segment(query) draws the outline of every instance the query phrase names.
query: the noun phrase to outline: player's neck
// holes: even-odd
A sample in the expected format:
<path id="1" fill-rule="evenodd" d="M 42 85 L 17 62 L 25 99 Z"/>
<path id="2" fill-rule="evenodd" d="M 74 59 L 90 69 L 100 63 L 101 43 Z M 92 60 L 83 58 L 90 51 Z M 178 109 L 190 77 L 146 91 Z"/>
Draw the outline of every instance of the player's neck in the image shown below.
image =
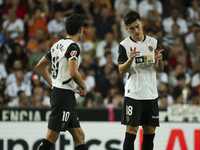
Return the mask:
<path id="1" fill-rule="evenodd" d="M 144 39 L 144 34 L 143 34 L 137 38 L 131 35 L 131 38 L 135 41 L 137 42 L 145 40 Z"/>
<path id="2" fill-rule="evenodd" d="M 67 38 L 70 38 L 72 40 L 76 43 L 78 40 L 78 36 L 76 35 L 70 36 L 72 35 L 67 35 L 66 39 Z"/>

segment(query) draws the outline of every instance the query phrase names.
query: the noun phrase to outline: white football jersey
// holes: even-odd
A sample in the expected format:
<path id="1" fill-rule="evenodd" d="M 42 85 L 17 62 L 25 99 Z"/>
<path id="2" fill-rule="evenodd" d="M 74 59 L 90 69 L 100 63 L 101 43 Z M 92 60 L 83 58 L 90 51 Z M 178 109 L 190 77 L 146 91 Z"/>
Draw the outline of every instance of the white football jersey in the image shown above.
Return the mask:
<path id="1" fill-rule="evenodd" d="M 126 62 L 130 57 L 130 47 L 132 47 L 133 51 L 135 46 L 137 51 L 141 52 L 138 54 L 141 56 L 137 56 L 133 61 L 129 71 L 128 70 L 127 77 L 127 81 L 125 87 L 125 97 L 129 97 L 138 100 L 149 100 L 154 99 L 158 97 L 156 79 L 155 61 L 154 56 L 154 49 L 157 49 L 157 40 L 151 37 L 147 36 L 145 36 L 143 41 L 138 42 L 134 41 L 131 37 L 128 37 L 121 42 L 119 46 L 119 49 L 118 64 L 122 64 Z"/>
<path id="2" fill-rule="evenodd" d="M 76 90 L 76 84 L 73 80 L 70 75 L 68 61 L 74 59 L 78 61 L 78 66 L 80 63 L 80 50 L 77 44 L 69 38 L 64 38 L 66 39 L 62 39 L 57 42 L 52 46 L 50 51 L 47 53 L 45 57 L 50 60 L 52 61 L 52 86 L 55 87 L 63 89 L 67 89 L 71 90 L 75 92 L 78 92 L 78 90 Z"/>

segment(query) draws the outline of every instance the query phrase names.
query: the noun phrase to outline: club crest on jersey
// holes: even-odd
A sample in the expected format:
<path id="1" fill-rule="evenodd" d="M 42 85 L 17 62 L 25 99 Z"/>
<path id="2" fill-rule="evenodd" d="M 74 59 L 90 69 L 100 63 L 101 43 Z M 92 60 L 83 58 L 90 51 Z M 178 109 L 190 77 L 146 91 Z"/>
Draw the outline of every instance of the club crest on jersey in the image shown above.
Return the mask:
<path id="1" fill-rule="evenodd" d="M 62 128 L 66 127 L 65 126 L 65 122 L 62 123 Z"/>
<path id="2" fill-rule="evenodd" d="M 128 122 L 130 121 L 130 117 L 128 115 L 126 119 L 127 119 L 127 123 Z"/>
<path id="3" fill-rule="evenodd" d="M 73 50 L 75 51 L 71 51 L 70 55 L 73 57 L 77 54 L 77 51 Z"/>
<path id="4" fill-rule="evenodd" d="M 153 47 L 151 46 L 152 45 L 148 46 L 148 49 L 152 52 L 153 51 Z"/>

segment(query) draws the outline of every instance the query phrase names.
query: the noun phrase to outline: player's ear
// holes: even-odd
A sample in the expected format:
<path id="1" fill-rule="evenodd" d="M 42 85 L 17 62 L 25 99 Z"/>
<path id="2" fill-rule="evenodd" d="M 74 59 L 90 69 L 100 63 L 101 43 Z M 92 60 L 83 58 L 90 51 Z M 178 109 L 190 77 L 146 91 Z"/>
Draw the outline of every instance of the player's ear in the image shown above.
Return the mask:
<path id="1" fill-rule="evenodd" d="M 128 32 L 129 30 L 129 29 L 126 25 L 125 27 Z"/>
<path id="2" fill-rule="evenodd" d="M 141 22 L 142 28 L 144 26 L 144 22 L 142 20 Z"/>
<path id="3" fill-rule="evenodd" d="M 79 33 L 83 33 L 84 28 L 82 26 L 79 30 Z"/>

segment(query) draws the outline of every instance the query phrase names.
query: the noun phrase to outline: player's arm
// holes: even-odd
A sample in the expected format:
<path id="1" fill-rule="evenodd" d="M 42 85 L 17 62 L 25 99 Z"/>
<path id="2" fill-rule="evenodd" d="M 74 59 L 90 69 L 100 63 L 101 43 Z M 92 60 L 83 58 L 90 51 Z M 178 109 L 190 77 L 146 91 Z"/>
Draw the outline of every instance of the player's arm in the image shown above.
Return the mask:
<path id="1" fill-rule="evenodd" d="M 157 72 L 159 73 L 163 71 L 164 69 L 164 64 L 162 58 L 162 53 L 160 52 L 165 51 L 163 49 L 159 51 L 158 50 L 154 50 L 155 54 L 155 63 L 156 63 L 155 67 Z"/>
<path id="2" fill-rule="evenodd" d="M 84 81 L 83 81 L 81 76 L 78 70 L 78 61 L 77 61 L 80 54 L 80 50 L 77 44 L 74 43 L 70 45 L 66 52 L 65 56 L 68 60 L 69 69 L 71 78 L 72 78 L 77 85 L 81 88 L 80 93 L 79 91 L 80 96 L 85 96 L 87 93 L 86 87 Z"/>
<path id="3" fill-rule="evenodd" d="M 47 67 L 51 62 L 51 55 L 50 57 L 51 53 L 49 52 L 45 55 L 47 56 L 45 56 L 40 60 L 36 66 L 39 72 L 42 76 L 47 82 L 50 86 L 51 88 L 52 86 L 52 81 Z"/>
<path id="4" fill-rule="evenodd" d="M 129 71 L 130 68 L 133 61 L 136 56 L 139 56 L 140 51 L 139 53 L 138 51 L 137 53 L 136 48 L 135 46 L 133 51 L 132 47 L 130 47 L 130 58 L 128 59 L 125 48 L 121 45 L 119 46 L 119 50 L 118 65 L 118 69 L 120 74 L 122 75 Z"/>
<path id="5" fill-rule="evenodd" d="M 81 76 L 78 70 L 78 62 L 79 61 L 75 60 L 71 59 L 73 60 L 69 60 L 69 67 L 70 75 L 75 82 L 77 85 L 78 83 L 78 86 L 84 91 L 81 91 L 80 96 L 85 96 L 87 92 L 86 89 L 86 87 L 84 81 L 83 81 Z"/>

